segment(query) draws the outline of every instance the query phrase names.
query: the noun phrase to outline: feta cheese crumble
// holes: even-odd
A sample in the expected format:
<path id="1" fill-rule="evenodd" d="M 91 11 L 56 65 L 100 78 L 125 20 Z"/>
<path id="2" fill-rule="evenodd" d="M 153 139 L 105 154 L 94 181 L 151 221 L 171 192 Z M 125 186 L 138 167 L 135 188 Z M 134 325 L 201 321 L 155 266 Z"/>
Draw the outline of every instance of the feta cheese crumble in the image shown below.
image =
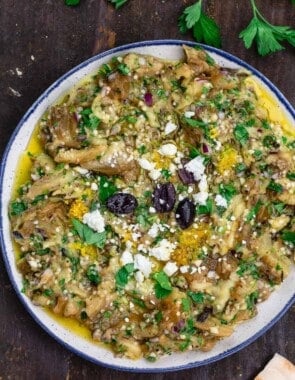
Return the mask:
<path id="1" fill-rule="evenodd" d="M 173 275 L 173 274 L 177 272 L 178 268 L 178 267 L 175 262 L 167 262 L 163 269 L 163 270 L 169 277 Z"/>
<path id="2" fill-rule="evenodd" d="M 129 264 L 129 263 L 133 263 L 133 255 L 127 250 L 125 250 L 122 254 L 120 260 L 123 266 L 124 265 Z"/>
<path id="3" fill-rule="evenodd" d="M 195 112 L 193 111 L 186 111 L 184 114 L 184 115 L 186 118 L 190 118 L 194 116 L 195 114 Z"/>
<path id="4" fill-rule="evenodd" d="M 149 172 L 149 177 L 153 180 L 157 180 L 161 175 L 161 171 L 157 169 L 154 169 Z"/>
<path id="5" fill-rule="evenodd" d="M 153 238 L 156 238 L 159 232 L 159 225 L 156 223 L 154 223 L 151 227 L 148 232 L 148 235 Z"/>
<path id="6" fill-rule="evenodd" d="M 73 168 L 76 172 L 82 175 L 85 175 L 89 173 L 88 169 L 83 168 L 79 166 L 77 166 Z"/>
<path id="7" fill-rule="evenodd" d="M 200 192 L 198 193 L 193 195 L 194 202 L 201 205 L 206 205 L 206 201 L 207 201 L 209 195 L 208 192 Z"/>
<path id="8" fill-rule="evenodd" d="M 143 273 L 144 277 L 148 278 L 152 270 L 152 264 L 148 257 L 144 256 L 141 254 L 136 254 L 134 257 L 134 267 L 135 269 L 139 269 L 139 271 Z"/>
<path id="9" fill-rule="evenodd" d="M 177 129 L 177 125 L 169 121 L 166 125 L 165 128 L 164 132 L 166 136 L 167 135 L 171 133 Z"/>
<path id="10" fill-rule="evenodd" d="M 155 164 L 151 162 L 144 158 L 140 158 L 139 160 L 138 158 L 138 162 L 141 168 L 144 168 L 142 169 L 150 171 L 153 170 L 155 168 Z"/>
<path id="11" fill-rule="evenodd" d="M 164 239 L 160 241 L 158 245 L 154 247 L 149 250 L 149 255 L 152 256 L 161 261 L 168 261 L 170 258 L 171 253 L 173 252 L 176 247 L 176 243 L 172 243 L 166 239 Z"/>
<path id="12" fill-rule="evenodd" d="M 88 225 L 91 228 L 99 233 L 104 232 L 105 227 L 105 223 L 104 219 L 99 210 L 94 210 L 94 211 L 84 214 L 83 219 L 83 223 Z"/>
<path id="13" fill-rule="evenodd" d="M 171 156 L 171 157 L 176 155 L 177 151 L 177 149 L 176 145 L 172 144 L 173 143 L 170 143 L 162 145 L 158 151 L 161 155 L 166 156 Z"/>
<path id="14" fill-rule="evenodd" d="M 217 194 L 215 198 L 215 202 L 217 206 L 218 206 L 226 208 L 227 206 L 227 200 L 219 194 Z"/>
<path id="15" fill-rule="evenodd" d="M 200 181 L 202 179 L 202 175 L 203 175 L 205 171 L 205 167 L 203 163 L 204 162 L 204 158 L 200 156 L 198 156 L 191 160 L 184 166 L 186 170 L 194 174 L 194 178 L 196 181 Z"/>

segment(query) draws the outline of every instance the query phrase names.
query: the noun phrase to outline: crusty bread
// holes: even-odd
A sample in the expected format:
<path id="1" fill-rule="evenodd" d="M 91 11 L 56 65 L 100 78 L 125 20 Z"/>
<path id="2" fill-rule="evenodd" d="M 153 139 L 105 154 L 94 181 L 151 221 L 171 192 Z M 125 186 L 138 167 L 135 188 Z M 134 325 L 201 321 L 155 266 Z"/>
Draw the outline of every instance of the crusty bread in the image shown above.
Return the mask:
<path id="1" fill-rule="evenodd" d="M 292 363 L 282 356 L 276 353 L 274 356 L 265 367 L 262 372 L 261 372 L 256 376 L 254 380 L 295 380 L 295 367 Z"/>

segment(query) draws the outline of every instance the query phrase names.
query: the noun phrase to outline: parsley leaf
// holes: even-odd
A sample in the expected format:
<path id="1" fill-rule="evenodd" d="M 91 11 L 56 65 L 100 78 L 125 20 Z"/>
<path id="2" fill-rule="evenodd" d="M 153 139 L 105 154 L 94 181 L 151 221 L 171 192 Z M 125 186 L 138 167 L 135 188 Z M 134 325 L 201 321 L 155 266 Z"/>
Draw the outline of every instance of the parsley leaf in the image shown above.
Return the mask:
<path id="1" fill-rule="evenodd" d="M 121 63 L 119 64 L 118 64 L 117 68 L 119 72 L 123 75 L 128 75 L 130 73 L 130 69 L 129 68 L 126 64 L 122 63 Z"/>
<path id="2" fill-rule="evenodd" d="M 263 204 L 261 200 L 258 200 L 258 201 L 249 212 L 246 217 L 246 221 L 249 222 L 253 219 L 255 219 L 262 205 Z"/>
<path id="3" fill-rule="evenodd" d="M 237 194 L 237 191 L 235 187 L 230 183 L 226 184 L 220 184 L 219 187 L 219 192 L 221 196 L 227 200 L 227 203 L 229 203 L 232 198 Z"/>
<path id="4" fill-rule="evenodd" d="M 155 294 L 158 299 L 166 298 L 172 291 L 172 286 L 170 282 L 169 277 L 162 271 L 158 272 L 156 272 L 153 276 L 153 278 L 156 282 L 155 287 L 154 285 Z"/>
<path id="5" fill-rule="evenodd" d="M 94 245 L 98 247 L 99 248 L 103 248 L 105 244 L 106 240 L 106 232 L 99 232 L 101 233 L 96 232 L 88 226 L 89 225 L 84 224 L 77 219 L 72 219 L 72 222 L 74 229 L 77 233 L 81 240 L 85 243 L 89 245 Z"/>
<path id="6" fill-rule="evenodd" d="M 292 243 L 295 247 L 295 231 L 284 230 L 282 234 L 282 240 L 288 243 Z"/>
<path id="7" fill-rule="evenodd" d="M 126 3 L 127 3 L 128 0 L 110 0 L 108 1 L 114 5 L 116 9 L 118 9 L 124 5 Z"/>
<path id="8" fill-rule="evenodd" d="M 195 292 L 189 291 L 188 294 L 192 300 L 194 302 L 198 304 L 200 304 L 204 302 L 205 298 L 205 294 L 201 292 Z"/>
<path id="9" fill-rule="evenodd" d="M 253 13 L 253 17 L 251 21 L 247 27 L 240 33 L 239 37 L 243 39 L 245 46 L 247 49 L 251 47 L 254 41 L 255 41 L 257 45 L 258 53 L 263 56 L 279 51 L 285 48 L 279 42 L 285 41 L 289 43 L 293 46 L 295 46 L 295 30 L 288 26 L 276 26 L 269 23 L 264 17 L 258 9 L 256 5 L 254 0 L 251 0 L 252 9 Z"/>
<path id="10" fill-rule="evenodd" d="M 205 205 L 198 205 L 196 209 L 196 213 L 199 215 L 210 215 L 212 213 L 213 209 L 213 202 L 211 198 L 208 198 Z"/>
<path id="11" fill-rule="evenodd" d="M 191 311 L 190 310 L 191 304 L 191 302 L 189 298 L 183 298 L 181 299 L 182 303 L 182 311 L 187 312 Z"/>
<path id="12" fill-rule="evenodd" d="M 113 181 L 111 180 L 106 176 L 101 176 L 100 180 L 99 191 L 99 198 L 102 203 L 105 203 L 108 198 L 115 193 L 118 189 Z"/>
<path id="13" fill-rule="evenodd" d="M 130 264 L 127 264 L 118 270 L 116 274 L 115 273 L 115 278 L 116 284 L 118 288 L 124 288 L 127 284 L 131 274 L 134 272 L 134 264 L 132 263 L 128 263 Z"/>
<path id="14" fill-rule="evenodd" d="M 259 294 L 257 290 L 255 291 L 250 294 L 246 296 L 246 301 L 247 309 L 249 310 L 253 310 L 254 307 L 257 302 L 257 300 L 259 296 Z"/>
<path id="15" fill-rule="evenodd" d="M 235 139 L 242 145 L 245 145 L 249 139 L 249 134 L 246 128 L 241 124 L 237 124 L 235 127 L 233 132 L 234 134 Z"/>
<path id="16" fill-rule="evenodd" d="M 79 127 L 82 133 L 86 130 L 84 129 L 87 128 L 92 131 L 96 130 L 100 124 L 101 120 L 96 116 L 93 113 L 91 109 L 92 108 L 86 108 L 80 112 L 81 119 L 79 123 Z"/>
<path id="17" fill-rule="evenodd" d="M 260 277 L 259 270 L 252 258 L 252 260 L 247 261 L 243 260 L 242 259 L 239 265 L 238 270 L 235 272 L 241 277 L 247 274 L 251 275 L 254 279 L 259 279 Z"/>
<path id="18" fill-rule="evenodd" d="M 286 175 L 287 178 L 292 181 L 295 181 L 295 172 L 288 172 Z"/>
<path id="19" fill-rule="evenodd" d="M 80 1 L 81 0 L 65 0 L 65 4 L 68 6 L 74 6 L 79 5 Z"/>
<path id="20" fill-rule="evenodd" d="M 282 193 L 283 191 L 283 186 L 281 184 L 277 183 L 273 180 L 271 180 L 268 185 L 267 188 L 267 189 L 277 193 Z"/>
<path id="21" fill-rule="evenodd" d="M 16 202 L 12 202 L 10 206 L 10 214 L 13 216 L 19 215 L 23 213 L 27 208 L 27 204 L 21 201 L 22 202 L 20 202 L 14 201 Z"/>
<path id="22" fill-rule="evenodd" d="M 87 270 L 86 275 L 88 279 L 92 284 L 97 285 L 101 282 L 101 277 L 95 265 L 93 264 L 87 268 Z"/>
<path id="23" fill-rule="evenodd" d="M 286 204 L 282 202 L 273 202 L 269 207 L 271 214 L 274 214 L 275 216 L 280 215 L 285 211 Z"/>
<path id="24" fill-rule="evenodd" d="M 195 4 L 185 8 L 178 20 L 178 25 L 179 29 L 182 34 L 186 33 L 188 30 L 192 30 L 194 39 L 198 42 L 204 42 L 212 46 L 221 47 L 221 40 L 220 29 L 214 20 L 205 14 L 202 10 L 202 0 L 198 0 Z"/>
<path id="25" fill-rule="evenodd" d="M 161 169 L 161 174 L 167 181 L 172 175 L 172 173 L 167 169 Z"/>

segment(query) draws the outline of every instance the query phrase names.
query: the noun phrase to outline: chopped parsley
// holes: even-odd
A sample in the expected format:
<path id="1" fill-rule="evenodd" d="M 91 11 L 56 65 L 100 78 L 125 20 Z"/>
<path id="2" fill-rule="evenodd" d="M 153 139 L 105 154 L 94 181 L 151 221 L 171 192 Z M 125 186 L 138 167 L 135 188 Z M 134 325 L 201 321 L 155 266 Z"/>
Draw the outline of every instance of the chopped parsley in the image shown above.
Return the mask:
<path id="1" fill-rule="evenodd" d="M 134 264 L 132 263 L 124 265 L 122 268 L 119 269 L 115 275 L 115 280 L 117 288 L 121 289 L 125 287 L 127 284 L 131 275 L 132 275 L 135 269 L 134 268 Z"/>
<path id="2" fill-rule="evenodd" d="M 10 213 L 12 216 L 16 216 L 22 214 L 26 209 L 27 211 L 27 204 L 23 201 L 15 201 L 10 204 Z"/>
<path id="3" fill-rule="evenodd" d="M 84 224 L 77 219 L 73 218 L 75 219 L 72 219 L 72 224 L 74 229 L 80 238 L 85 244 L 98 246 L 96 247 L 101 248 L 103 248 L 105 244 L 106 240 L 106 231 L 102 232 L 96 232 L 91 228 L 88 225 Z"/>
<path id="4" fill-rule="evenodd" d="M 153 278 L 155 281 L 156 282 L 154 288 L 155 294 L 158 299 L 167 298 L 165 297 L 169 296 L 172 291 L 172 286 L 170 282 L 169 277 L 162 271 L 154 273 Z"/>
<path id="5" fill-rule="evenodd" d="M 255 291 L 250 294 L 246 296 L 246 301 L 247 309 L 249 310 L 253 310 L 259 296 L 259 294 L 257 290 Z"/>
<path id="6" fill-rule="evenodd" d="M 118 189 L 116 186 L 114 181 L 108 177 L 106 176 L 102 176 L 100 177 L 99 190 L 99 200 L 103 203 L 105 203 L 107 199 L 115 193 L 116 193 Z"/>
<path id="7" fill-rule="evenodd" d="M 194 303 L 201 304 L 205 301 L 205 293 L 201 292 L 195 292 L 189 291 L 188 294 L 190 298 L 191 298 Z"/>
<path id="8" fill-rule="evenodd" d="M 219 194 L 226 199 L 228 203 L 230 202 L 233 197 L 237 194 L 237 191 L 233 184 L 229 183 L 227 184 L 220 184 L 219 187 Z"/>
<path id="9" fill-rule="evenodd" d="M 282 234 L 282 240 L 285 242 L 290 243 L 295 246 L 295 231 L 284 230 Z"/>
<path id="10" fill-rule="evenodd" d="M 234 134 L 235 139 L 242 145 L 244 145 L 248 142 L 249 138 L 249 133 L 244 125 L 240 124 L 236 125 L 233 132 Z"/>
<path id="11" fill-rule="evenodd" d="M 267 188 L 267 189 L 276 193 L 282 193 L 283 191 L 283 186 L 281 184 L 277 183 L 273 180 L 271 180 L 268 185 Z"/>
<path id="12" fill-rule="evenodd" d="M 100 284 L 101 280 L 101 277 L 95 265 L 93 264 L 94 265 L 90 265 L 87 269 L 86 276 L 91 283 L 95 285 L 96 285 Z"/>
<path id="13" fill-rule="evenodd" d="M 238 267 L 238 269 L 236 273 L 241 277 L 247 275 L 247 274 L 251 275 L 254 279 L 259 279 L 260 277 L 259 269 L 258 268 L 253 259 L 249 261 L 241 260 L 241 261 Z"/>

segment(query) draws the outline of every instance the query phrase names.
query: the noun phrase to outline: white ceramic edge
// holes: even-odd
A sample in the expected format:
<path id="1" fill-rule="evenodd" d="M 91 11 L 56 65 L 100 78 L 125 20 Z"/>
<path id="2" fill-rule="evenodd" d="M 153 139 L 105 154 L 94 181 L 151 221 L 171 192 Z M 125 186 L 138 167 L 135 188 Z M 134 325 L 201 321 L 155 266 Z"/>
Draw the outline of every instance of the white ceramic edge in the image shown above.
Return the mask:
<path id="1" fill-rule="evenodd" d="M 295 269 L 277 291 L 273 293 L 267 301 L 258 306 L 259 312 L 257 317 L 238 326 L 235 333 L 230 337 L 220 341 L 210 352 L 187 352 L 164 357 L 154 363 L 150 363 L 143 359 L 136 361 L 120 358 L 115 358 L 111 352 L 95 344 L 76 335 L 56 322 L 45 312 L 40 308 L 33 305 L 28 298 L 21 293 L 21 276 L 16 268 L 13 248 L 10 236 L 9 221 L 7 210 L 19 155 L 25 150 L 34 126 L 48 107 L 71 88 L 78 81 L 90 73 L 94 72 L 102 64 L 106 62 L 113 56 L 124 54 L 130 51 L 140 53 L 149 54 L 168 59 L 176 59 L 182 57 L 181 44 L 196 45 L 187 41 L 171 40 L 159 40 L 142 42 L 126 45 L 95 56 L 76 67 L 59 79 L 47 90 L 40 97 L 27 112 L 18 125 L 9 142 L 3 157 L 0 176 L 1 186 L 1 216 L 0 237 L 4 260 L 11 281 L 19 297 L 26 308 L 36 321 L 53 337 L 72 351 L 93 362 L 116 369 L 140 372 L 157 372 L 178 370 L 207 364 L 223 358 L 237 351 L 251 343 L 271 327 L 291 305 L 294 301 Z M 295 113 L 293 108 L 279 91 L 261 74 L 247 64 L 235 57 L 220 50 L 202 45 L 220 65 L 233 68 L 242 67 L 247 69 L 253 73 L 262 85 L 272 92 L 290 120 L 294 123 Z"/>

